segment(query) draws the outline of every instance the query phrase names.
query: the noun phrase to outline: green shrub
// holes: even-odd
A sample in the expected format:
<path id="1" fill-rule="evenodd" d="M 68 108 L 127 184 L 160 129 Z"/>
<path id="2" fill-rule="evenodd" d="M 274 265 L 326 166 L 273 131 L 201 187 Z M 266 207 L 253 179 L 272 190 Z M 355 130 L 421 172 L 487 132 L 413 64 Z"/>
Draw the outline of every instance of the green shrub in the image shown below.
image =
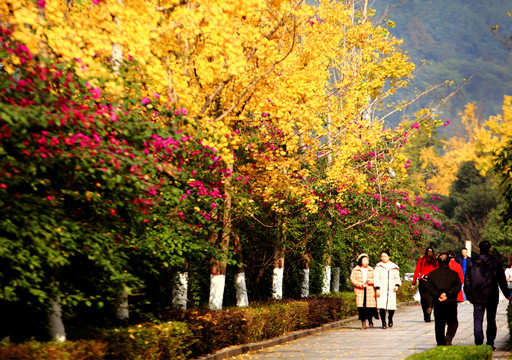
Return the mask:
<path id="1" fill-rule="evenodd" d="M 206 309 L 181 311 L 177 310 L 173 310 L 164 315 L 160 318 L 171 319 L 175 319 L 186 322 L 192 334 L 194 341 L 189 348 L 191 355 L 196 356 L 212 352 L 230 346 L 242 344 L 246 342 L 248 329 L 247 309 L 235 308 L 230 308 L 216 311 Z"/>
<path id="2" fill-rule="evenodd" d="M 309 299 L 305 300 L 309 305 L 308 316 L 308 321 L 307 328 L 317 327 L 323 324 L 343 319 L 353 315 L 357 314 L 357 309 L 355 301 L 355 296 L 353 292 L 342 292 L 344 293 L 339 293 L 313 297 Z"/>
<path id="3" fill-rule="evenodd" d="M 271 303 L 264 306 L 255 307 L 247 309 L 248 328 L 246 342 L 255 342 L 279 336 L 289 332 L 305 328 L 307 324 L 308 304 L 302 301 L 278 301 L 280 302 Z"/>
<path id="4" fill-rule="evenodd" d="M 492 347 L 488 345 L 483 345 L 477 346 L 473 345 L 471 346 L 439 346 L 421 353 L 411 355 L 406 358 L 408 360 L 443 360 L 447 359 L 454 360 L 483 360 L 492 359 Z"/>
<path id="5" fill-rule="evenodd" d="M 397 301 L 398 303 L 412 301 L 417 290 L 415 288 L 414 291 L 411 287 L 412 283 L 411 281 L 404 281 L 397 291 Z"/>
<path id="6" fill-rule="evenodd" d="M 358 312 L 356 304 L 355 296 L 354 292 L 343 292 L 339 295 L 341 299 L 341 319 L 345 319 L 346 318 L 357 314 Z"/>
<path id="7" fill-rule="evenodd" d="M 153 324 L 149 323 L 136 325 L 131 327 L 112 330 L 106 333 L 103 337 L 108 344 L 107 359 L 151 360 L 164 359 L 186 359 L 190 352 L 188 348 L 191 344 L 192 338 L 192 334 L 187 325 L 179 322 L 170 322 L 172 323 Z"/>
<path id="8" fill-rule="evenodd" d="M 347 292 L 320 296 L 302 300 L 274 301 L 259 303 L 253 303 L 249 308 L 230 308 L 214 311 L 206 309 L 180 311 L 182 310 L 168 310 L 159 316 L 160 321 L 167 321 L 174 320 L 186 323 L 191 334 L 192 343 L 187 347 L 192 356 L 198 356 L 216 351 L 226 347 L 260 341 L 280 336 L 286 333 L 302 329 L 316 327 L 326 323 L 342 319 L 357 313 L 354 292 Z"/>
<path id="9" fill-rule="evenodd" d="M 52 342 L 45 343 L 33 341 L 17 344 L 0 344 L 0 359 L 38 360 L 97 360 L 104 359 L 106 352 L 107 344 L 99 341 L 85 340 L 80 340 L 76 341 L 67 341 L 62 343 Z"/>

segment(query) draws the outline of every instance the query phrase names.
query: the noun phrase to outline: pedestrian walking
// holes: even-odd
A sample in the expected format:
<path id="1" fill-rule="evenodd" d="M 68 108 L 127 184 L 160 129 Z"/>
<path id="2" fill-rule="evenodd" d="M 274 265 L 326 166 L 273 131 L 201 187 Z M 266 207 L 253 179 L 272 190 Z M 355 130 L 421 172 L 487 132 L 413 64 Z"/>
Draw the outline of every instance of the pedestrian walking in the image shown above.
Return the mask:
<path id="1" fill-rule="evenodd" d="M 393 326 L 393 319 L 394 313 L 397 308 L 396 293 L 401 283 L 398 265 L 390 261 L 390 251 L 381 251 L 381 261 L 376 265 L 375 272 L 375 279 L 374 283 L 377 299 L 377 306 L 382 323 L 382 328 L 385 329 Z M 386 324 L 386 311 L 388 314 L 388 321 Z"/>
<path id="2" fill-rule="evenodd" d="M 479 345 L 483 344 L 484 339 L 483 326 L 483 318 L 486 311 L 487 317 L 486 344 L 492 346 L 495 351 L 494 343 L 497 331 L 496 322 L 496 313 L 499 300 L 499 287 L 506 298 L 510 301 L 511 299 L 503 268 L 501 261 L 490 255 L 491 245 L 488 241 L 482 241 L 479 245 L 480 254 L 474 256 L 471 262 L 471 266 L 467 269 L 464 284 L 467 298 L 473 305 L 474 334 L 475 344 Z"/>
<path id="3" fill-rule="evenodd" d="M 512 263 L 505 271 L 505 278 L 506 276 L 507 285 L 509 289 L 512 289 Z"/>
<path id="4" fill-rule="evenodd" d="M 424 320 L 426 323 L 431 322 L 431 316 L 433 304 L 433 299 L 431 295 L 426 288 L 426 282 L 428 278 L 429 273 L 437 268 L 437 263 L 433 248 L 427 247 L 423 256 L 419 258 L 417 262 L 412 284 L 412 288 L 415 289 L 417 279 L 419 282 L 418 286 L 420 294 L 420 301 L 423 312 Z"/>
<path id="5" fill-rule="evenodd" d="M 435 270 L 431 271 L 426 282 L 426 289 L 432 296 L 434 300 L 435 329 L 436 345 L 451 345 L 458 327 L 457 308 L 457 298 L 462 286 L 459 274 L 449 268 L 450 259 L 447 253 L 442 253 L 437 257 L 439 267 Z"/>
<path id="6" fill-rule="evenodd" d="M 462 289 L 462 285 L 464 281 L 464 277 L 462 268 L 460 264 L 459 263 L 455 261 L 455 253 L 451 250 L 446 252 L 450 260 L 449 264 L 449 268 L 457 273 L 459 276 L 461 284 L 461 289 L 458 294 L 457 297 L 457 302 L 465 302 Z"/>
<path id="7" fill-rule="evenodd" d="M 376 301 L 374 283 L 374 269 L 369 266 L 369 258 L 367 254 L 361 254 L 358 258 L 358 265 L 352 270 L 350 278 L 351 281 L 354 286 L 354 290 L 356 299 L 356 304 L 358 308 L 359 318 L 362 323 L 362 329 L 366 329 L 366 320 L 368 320 L 368 326 L 373 329 L 373 318 L 378 319 L 377 305 Z"/>
<path id="8" fill-rule="evenodd" d="M 471 257 L 468 256 L 468 249 L 466 248 L 462 248 L 461 251 L 461 255 L 457 256 L 454 260 L 461 265 L 463 272 L 463 276 L 465 277 L 466 272 L 467 268 L 471 266 Z M 463 300 L 467 301 L 464 288 L 464 282 L 462 286 Z"/>

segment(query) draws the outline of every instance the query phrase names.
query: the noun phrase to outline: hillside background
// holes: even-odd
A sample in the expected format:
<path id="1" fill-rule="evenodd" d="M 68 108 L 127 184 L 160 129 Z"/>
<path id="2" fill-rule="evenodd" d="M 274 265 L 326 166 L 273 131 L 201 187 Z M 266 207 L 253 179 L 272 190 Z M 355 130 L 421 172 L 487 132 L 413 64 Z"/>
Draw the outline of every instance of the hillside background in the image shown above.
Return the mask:
<path id="1" fill-rule="evenodd" d="M 420 68 L 414 81 L 405 91 L 398 95 L 402 98 L 414 97 L 415 91 L 421 91 L 435 84 L 448 80 L 461 81 L 475 75 L 461 93 L 454 97 L 440 109 L 440 116 L 444 119 L 450 119 L 452 125 L 443 129 L 445 136 L 463 135 L 458 115 L 468 102 L 476 102 L 479 109 L 479 118 L 484 119 L 501 112 L 504 94 L 512 95 L 512 53 L 495 38 L 490 30 L 491 26 L 499 25 L 500 32 L 511 35 L 512 31 L 512 21 L 507 15 L 507 11 L 512 13 L 512 0 L 408 0 L 400 6 L 391 9 L 386 18 L 397 24 L 391 31 L 393 35 L 404 40 L 403 46 L 418 68 L 425 60 L 425 65 Z M 376 10 L 376 18 L 381 18 L 387 9 L 397 4 L 397 0 L 375 0 L 370 6 Z M 417 106 L 427 106 L 434 100 L 443 96 L 442 91 L 422 100 Z"/>

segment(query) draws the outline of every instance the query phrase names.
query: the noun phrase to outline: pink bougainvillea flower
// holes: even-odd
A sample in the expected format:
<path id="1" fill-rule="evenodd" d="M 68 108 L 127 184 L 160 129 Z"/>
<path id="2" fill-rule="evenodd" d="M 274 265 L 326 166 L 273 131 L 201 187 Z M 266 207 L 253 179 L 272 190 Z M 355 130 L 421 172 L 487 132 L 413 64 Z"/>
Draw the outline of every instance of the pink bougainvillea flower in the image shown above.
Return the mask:
<path id="1" fill-rule="evenodd" d="M 146 97 L 144 97 L 141 101 L 143 105 L 146 105 L 150 103 L 150 100 Z"/>
<path id="2" fill-rule="evenodd" d="M 101 94 L 101 90 L 99 88 L 95 87 L 95 88 L 89 90 L 92 95 L 93 99 L 96 99 L 100 98 Z"/>

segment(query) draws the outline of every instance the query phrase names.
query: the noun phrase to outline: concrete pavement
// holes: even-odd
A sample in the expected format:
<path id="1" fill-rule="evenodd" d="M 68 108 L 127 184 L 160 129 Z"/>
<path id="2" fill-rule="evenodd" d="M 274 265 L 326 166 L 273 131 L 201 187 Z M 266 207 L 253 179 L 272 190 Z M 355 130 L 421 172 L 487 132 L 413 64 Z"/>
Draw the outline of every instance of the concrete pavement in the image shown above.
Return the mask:
<path id="1" fill-rule="evenodd" d="M 326 331 L 300 339 L 254 352 L 230 358 L 236 360 L 293 359 L 337 359 L 341 358 L 354 360 L 367 359 L 404 359 L 409 355 L 427 350 L 436 346 L 434 330 L 434 320 L 430 323 L 424 323 L 420 305 L 413 306 L 403 306 L 395 312 L 393 328 L 382 329 L 379 325 L 372 329 L 360 330 L 360 321 L 356 320 L 345 324 L 338 328 Z M 453 341 L 453 345 L 474 345 L 472 312 L 474 307 L 470 304 L 459 304 L 458 310 L 459 326 L 457 333 Z M 504 351 L 505 343 L 509 338 L 506 317 L 507 302 L 500 302 L 497 315 L 498 332 L 495 344 L 498 350 L 493 354 L 493 359 L 507 359 L 512 353 Z M 378 320 L 375 325 L 381 324 Z"/>

